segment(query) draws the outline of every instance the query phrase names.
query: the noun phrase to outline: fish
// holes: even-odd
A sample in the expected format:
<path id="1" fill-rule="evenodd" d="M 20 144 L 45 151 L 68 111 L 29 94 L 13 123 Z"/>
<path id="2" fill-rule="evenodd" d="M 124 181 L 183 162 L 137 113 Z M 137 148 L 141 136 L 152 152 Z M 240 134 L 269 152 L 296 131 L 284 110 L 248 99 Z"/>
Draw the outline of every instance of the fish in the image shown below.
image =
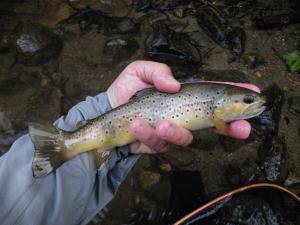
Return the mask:
<path id="1" fill-rule="evenodd" d="M 106 152 L 113 148 L 126 145 L 135 142 L 136 140 L 130 127 L 130 123 L 138 118 L 147 121 L 153 128 L 161 120 L 168 120 L 178 125 L 191 131 L 214 127 L 222 134 L 227 134 L 227 123 L 236 120 L 247 119 L 260 115 L 265 109 L 265 98 L 258 93 L 248 89 L 228 84 L 221 83 L 199 82 L 187 82 L 182 83 L 180 91 L 172 94 L 160 92 L 154 88 L 145 89 L 139 92 L 127 103 L 115 108 L 108 112 L 96 118 L 86 121 L 79 122 L 79 128 L 73 132 L 68 132 L 55 128 L 51 124 L 34 122 L 29 123 L 29 133 L 35 148 L 32 165 L 33 177 L 43 177 L 57 169 L 65 162 L 84 152 L 91 152 L 103 159 Z"/>

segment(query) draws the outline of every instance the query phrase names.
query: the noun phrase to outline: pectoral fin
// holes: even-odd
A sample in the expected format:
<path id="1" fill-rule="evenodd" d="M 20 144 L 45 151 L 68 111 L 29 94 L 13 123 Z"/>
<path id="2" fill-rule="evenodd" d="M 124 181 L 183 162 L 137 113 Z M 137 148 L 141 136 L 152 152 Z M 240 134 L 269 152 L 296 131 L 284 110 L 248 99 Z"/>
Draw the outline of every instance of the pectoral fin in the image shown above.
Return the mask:
<path id="1" fill-rule="evenodd" d="M 97 150 L 90 151 L 90 153 L 92 156 L 94 160 L 96 168 L 98 168 L 106 161 L 109 156 L 110 151 L 106 151 L 95 149 Z"/>
<path id="2" fill-rule="evenodd" d="M 223 120 L 218 118 L 215 118 L 213 121 L 214 124 L 218 132 L 219 133 L 223 135 L 227 135 L 228 133 L 228 127 L 227 123 Z"/>

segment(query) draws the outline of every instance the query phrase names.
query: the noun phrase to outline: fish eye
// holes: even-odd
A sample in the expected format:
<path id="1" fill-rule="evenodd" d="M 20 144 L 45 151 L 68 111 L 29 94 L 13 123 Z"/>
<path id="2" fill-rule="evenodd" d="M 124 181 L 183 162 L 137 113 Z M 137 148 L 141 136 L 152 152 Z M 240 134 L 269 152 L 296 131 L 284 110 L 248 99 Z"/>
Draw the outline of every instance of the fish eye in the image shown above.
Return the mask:
<path id="1" fill-rule="evenodd" d="M 244 103 L 249 104 L 253 103 L 255 99 L 256 98 L 252 95 L 245 95 L 243 101 Z"/>

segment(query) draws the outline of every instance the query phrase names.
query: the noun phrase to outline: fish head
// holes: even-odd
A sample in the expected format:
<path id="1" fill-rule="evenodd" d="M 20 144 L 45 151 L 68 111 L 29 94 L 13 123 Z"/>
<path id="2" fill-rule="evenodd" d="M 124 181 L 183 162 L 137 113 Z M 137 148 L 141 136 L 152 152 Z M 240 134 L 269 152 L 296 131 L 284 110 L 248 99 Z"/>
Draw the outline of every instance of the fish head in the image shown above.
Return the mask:
<path id="1" fill-rule="evenodd" d="M 214 116 L 225 121 L 230 121 L 242 119 L 246 119 L 251 118 L 257 116 L 263 112 L 266 108 L 265 104 L 266 102 L 265 97 L 256 92 L 243 88 L 233 88 L 226 92 L 216 101 L 214 111 Z"/>

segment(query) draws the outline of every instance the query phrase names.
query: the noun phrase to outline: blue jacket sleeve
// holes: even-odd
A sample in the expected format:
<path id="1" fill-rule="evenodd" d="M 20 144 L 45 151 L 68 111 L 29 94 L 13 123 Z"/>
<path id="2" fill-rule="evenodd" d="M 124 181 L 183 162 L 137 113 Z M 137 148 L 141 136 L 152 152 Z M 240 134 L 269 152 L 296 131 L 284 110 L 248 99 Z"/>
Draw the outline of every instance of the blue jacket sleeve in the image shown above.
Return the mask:
<path id="1" fill-rule="evenodd" d="M 80 224 L 87 224 L 114 196 L 120 184 L 124 179 L 138 158 L 138 155 L 129 155 L 127 146 L 115 149 L 111 153 L 107 162 L 99 168 L 95 168 L 93 160 L 89 153 L 84 153 L 65 163 L 54 172 L 47 176 L 42 178 L 33 178 L 31 166 L 33 157 L 34 147 L 28 134 L 17 139 L 9 151 L 0 158 L 0 201 L 1 205 L 0 216 L 1 225 L 21 225 L 25 224 L 38 225 L 42 224 L 46 225 L 55 224 L 65 225 Z M 73 107 L 66 116 L 58 119 L 54 124 L 58 128 L 69 131 L 74 130 L 77 122 L 94 118 L 102 114 L 111 109 L 105 92 L 93 97 L 87 97 L 87 99 Z"/>

